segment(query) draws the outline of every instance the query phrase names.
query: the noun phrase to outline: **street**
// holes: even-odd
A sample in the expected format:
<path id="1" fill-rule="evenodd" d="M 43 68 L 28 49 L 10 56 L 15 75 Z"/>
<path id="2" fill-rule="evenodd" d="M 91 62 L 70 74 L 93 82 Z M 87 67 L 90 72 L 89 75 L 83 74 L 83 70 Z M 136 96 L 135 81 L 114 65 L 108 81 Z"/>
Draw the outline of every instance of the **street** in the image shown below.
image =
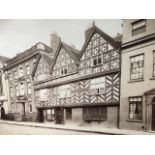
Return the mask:
<path id="1" fill-rule="evenodd" d="M 58 129 L 43 128 L 39 127 L 22 126 L 22 125 L 6 124 L 0 123 L 0 135 L 96 135 L 96 133 L 79 132 L 74 131 L 70 131 Z"/>

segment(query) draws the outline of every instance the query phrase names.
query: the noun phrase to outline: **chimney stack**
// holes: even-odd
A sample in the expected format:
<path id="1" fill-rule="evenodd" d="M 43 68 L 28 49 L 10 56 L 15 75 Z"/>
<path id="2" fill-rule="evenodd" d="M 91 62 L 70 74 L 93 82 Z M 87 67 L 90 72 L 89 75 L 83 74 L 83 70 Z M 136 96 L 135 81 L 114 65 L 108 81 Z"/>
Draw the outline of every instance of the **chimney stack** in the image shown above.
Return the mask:
<path id="1" fill-rule="evenodd" d="M 54 51 L 55 53 L 57 49 L 61 39 L 57 34 L 57 32 L 56 34 L 55 32 L 51 34 L 51 38 L 50 43 L 51 47 Z"/>

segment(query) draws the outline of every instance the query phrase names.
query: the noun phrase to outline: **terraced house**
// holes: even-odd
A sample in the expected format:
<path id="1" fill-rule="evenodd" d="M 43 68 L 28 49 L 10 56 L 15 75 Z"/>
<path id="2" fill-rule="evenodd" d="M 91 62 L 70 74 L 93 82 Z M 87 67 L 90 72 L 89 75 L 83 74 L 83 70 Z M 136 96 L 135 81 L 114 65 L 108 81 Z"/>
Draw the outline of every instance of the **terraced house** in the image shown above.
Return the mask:
<path id="1" fill-rule="evenodd" d="M 47 53 L 40 52 L 37 62 L 32 74 L 34 82 L 35 96 L 36 107 L 38 112 L 38 118 L 40 122 L 49 121 L 58 124 L 75 123 L 79 125 L 87 125 L 94 124 L 97 126 L 114 127 L 118 127 L 119 116 L 119 112 L 120 70 L 120 41 L 121 37 L 113 38 L 108 35 L 98 28 L 97 26 L 93 25 L 92 27 L 85 31 L 85 42 L 81 50 L 79 51 L 72 46 L 67 45 L 66 43 L 62 42 L 60 38 L 55 36 L 56 43 L 54 45 L 57 47 L 55 52 L 54 57 Z"/>
<path id="2" fill-rule="evenodd" d="M 48 53 L 52 56 L 53 55 L 52 51 L 53 52 L 51 48 L 42 43 L 37 43 L 37 44 L 22 53 L 19 54 L 13 58 L 7 61 L 6 60 L 7 66 L 3 69 L 5 70 L 5 74 L 6 82 L 8 93 L 8 104 L 9 110 L 7 114 L 12 115 L 12 119 L 18 120 L 23 121 L 23 120 L 28 121 L 36 121 L 36 112 L 34 96 L 34 90 L 32 78 L 32 71 L 36 63 L 37 58 L 39 52 Z"/>
<path id="3" fill-rule="evenodd" d="M 131 19 L 129 20 L 123 20 L 123 27 L 122 50 L 121 80 L 120 113 L 120 128 L 125 128 L 137 130 L 141 130 L 154 131 L 155 129 L 155 19 Z"/>

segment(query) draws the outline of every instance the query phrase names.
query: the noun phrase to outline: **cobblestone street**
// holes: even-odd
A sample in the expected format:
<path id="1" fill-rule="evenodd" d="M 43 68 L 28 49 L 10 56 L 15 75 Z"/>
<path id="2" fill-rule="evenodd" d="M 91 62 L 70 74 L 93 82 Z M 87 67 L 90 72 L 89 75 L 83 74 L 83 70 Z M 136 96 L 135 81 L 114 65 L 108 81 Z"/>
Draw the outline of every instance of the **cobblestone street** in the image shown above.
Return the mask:
<path id="1" fill-rule="evenodd" d="M 20 125 L 6 124 L 0 124 L 0 135 L 92 135 L 94 134 L 92 133 L 83 132 L 69 131 L 57 129 L 52 129 L 37 127 L 24 126 Z M 95 136 L 97 134 L 95 133 L 94 133 Z"/>

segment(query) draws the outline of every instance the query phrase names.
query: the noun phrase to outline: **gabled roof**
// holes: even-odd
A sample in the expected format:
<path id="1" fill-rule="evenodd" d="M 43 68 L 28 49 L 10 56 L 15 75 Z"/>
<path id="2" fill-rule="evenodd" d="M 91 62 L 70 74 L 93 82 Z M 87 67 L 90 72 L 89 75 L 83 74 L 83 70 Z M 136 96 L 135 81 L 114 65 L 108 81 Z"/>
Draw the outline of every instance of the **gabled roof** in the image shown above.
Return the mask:
<path id="1" fill-rule="evenodd" d="M 7 61 L 6 60 L 7 64 L 7 67 L 9 67 L 13 65 L 15 65 L 26 59 L 31 57 L 39 51 L 41 50 L 48 53 L 53 53 L 53 50 L 49 47 L 43 43 L 39 42 L 38 43 L 31 47 L 30 49 L 26 50 L 23 52 L 19 54 L 18 54 L 14 57 Z M 38 47 L 39 44 L 42 44 L 44 46 L 44 50 L 39 48 Z"/>
<path id="2" fill-rule="evenodd" d="M 78 50 L 61 41 L 60 41 L 56 52 L 54 58 L 53 63 L 52 63 L 50 71 L 52 72 L 52 70 L 56 61 L 60 51 L 60 50 L 62 46 L 65 50 L 71 57 L 75 62 L 77 64 L 79 64 L 78 58 L 79 52 Z"/>
<path id="3" fill-rule="evenodd" d="M 32 78 L 34 76 L 40 60 L 42 57 L 46 62 L 50 69 L 53 61 L 53 56 L 50 54 L 43 52 L 40 51 L 38 56 L 36 65 L 35 65 L 33 70 L 32 73 Z"/>
<path id="4" fill-rule="evenodd" d="M 89 32 L 88 33 L 90 34 L 87 34 L 84 45 L 83 46 L 79 55 L 79 60 L 81 58 L 84 52 L 87 47 L 87 46 L 89 43 L 94 33 L 96 33 L 96 32 L 100 34 L 107 42 L 111 44 L 111 46 L 113 46 L 115 48 L 119 48 L 120 46 L 120 42 L 114 39 L 105 33 L 101 30 L 94 24 L 93 25 L 90 29 L 89 27 Z"/>

